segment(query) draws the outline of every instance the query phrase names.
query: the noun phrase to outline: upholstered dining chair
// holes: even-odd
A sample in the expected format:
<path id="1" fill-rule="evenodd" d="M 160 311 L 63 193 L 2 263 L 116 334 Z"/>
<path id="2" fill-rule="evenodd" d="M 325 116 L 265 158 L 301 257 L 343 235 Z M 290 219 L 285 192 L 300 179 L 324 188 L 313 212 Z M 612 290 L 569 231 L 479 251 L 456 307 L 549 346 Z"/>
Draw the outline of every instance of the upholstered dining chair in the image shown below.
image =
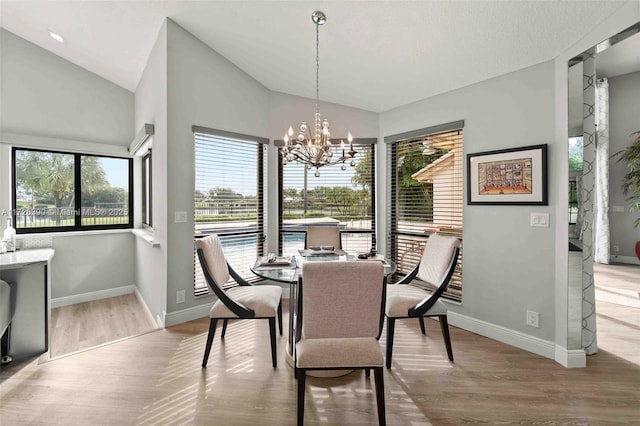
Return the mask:
<path id="1" fill-rule="evenodd" d="M 425 335 L 424 317 L 438 317 L 444 340 L 449 360 L 453 362 L 453 355 L 448 325 L 446 304 L 439 299 L 447 287 L 456 266 L 459 253 L 460 242 L 458 238 L 449 237 L 433 234 L 428 239 L 420 262 L 411 272 L 398 282 L 387 286 L 385 315 L 387 320 L 386 367 L 391 369 L 395 320 L 402 318 L 419 318 L 421 331 Z"/>
<path id="2" fill-rule="evenodd" d="M 273 368 L 277 367 L 276 340 L 275 320 L 277 316 L 280 335 L 282 335 L 282 306 L 281 302 L 282 288 L 274 285 L 253 285 L 244 280 L 228 263 L 225 258 L 220 240 L 217 235 L 212 235 L 197 240 L 195 245 L 204 276 L 209 286 L 218 298 L 210 310 L 210 325 L 202 365 L 204 369 L 207 364 L 218 320 L 223 319 L 221 338 L 225 336 L 228 321 L 234 319 L 268 319 L 270 333 L 272 362 Z M 238 284 L 227 288 L 223 287 L 231 277 Z"/>
<path id="3" fill-rule="evenodd" d="M 336 226 L 332 226 L 311 225 L 306 227 L 305 242 L 305 249 L 312 247 L 324 247 L 331 246 L 337 250 L 342 248 L 340 229 Z"/>
<path id="4" fill-rule="evenodd" d="M 368 378 L 371 368 L 374 372 L 378 419 L 380 425 L 385 425 L 385 410 L 383 372 L 384 360 L 378 340 L 381 330 L 385 298 L 386 282 L 383 266 L 380 262 L 362 261 L 330 262 L 319 261 L 304 263 L 298 285 L 298 298 L 296 324 L 296 341 L 294 359 L 297 382 L 297 423 L 302 426 L 304 418 L 306 371 L 317 370 L 365 369 Z"/>
<path id="5" fill-rule="evenodd" d="M 12 315 L 12 300 L 11 302 L 12 295 L 11 286 L 6 282 L 0 279 L 0 361 L 4 365 L 11 362 L 12 358 L 9 354 L 9 349 Z"/>

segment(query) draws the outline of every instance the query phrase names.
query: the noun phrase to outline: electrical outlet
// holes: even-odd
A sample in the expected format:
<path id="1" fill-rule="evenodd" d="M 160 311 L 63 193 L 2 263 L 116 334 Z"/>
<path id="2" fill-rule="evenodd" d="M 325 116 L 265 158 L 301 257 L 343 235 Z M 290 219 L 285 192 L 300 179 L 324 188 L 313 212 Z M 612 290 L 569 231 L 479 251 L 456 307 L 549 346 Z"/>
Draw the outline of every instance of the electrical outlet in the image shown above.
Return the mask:
<path id="1" fill-rule="evenodd" d="M 617 245 L 613 245 L 613 252 L 617 252 L 615 253 L 619 252 L 619 246 Z"/>
<path id="2" fill-rule="evenodd" d="M 184 303 L 185 301 L 185 290 L 178 290 L 176 293 L 176 302 L 177 304 Z"/>
<path id="3" fill-rule="evenodd" d="M 526 310 L 526 324 L 533 327 L 538 328 L 539 326 L 539 313 L 535 311 Z"/>

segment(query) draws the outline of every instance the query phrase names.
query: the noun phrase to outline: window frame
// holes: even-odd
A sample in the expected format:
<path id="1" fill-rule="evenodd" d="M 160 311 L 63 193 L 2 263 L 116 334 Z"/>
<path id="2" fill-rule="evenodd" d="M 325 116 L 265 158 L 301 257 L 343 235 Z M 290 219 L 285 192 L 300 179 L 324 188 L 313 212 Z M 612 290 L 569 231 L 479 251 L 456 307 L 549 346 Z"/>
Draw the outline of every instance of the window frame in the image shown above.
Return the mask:
<path id="1" fill-rule="evenodd" d="M 152 150 L 148 149 L 141 157 L 141 169 L 140 173 L 141 177 L 141 223 L 144 228 L 153 228 L 153 195 L 152 172 L 153 168 L 152 163 Z"/>
<path id="2" fill-rule="evenodd" d="M 11 162 L 12 172 L 12 217 L 15 229 L 17 234 L 26 234 L 83 231 L 126 229 L 133 229 L 133 219 L 134 205 L 133 180 L 133 159 L 129 157 L 125 157 L 110 155 L 83 153 L 33 148 L 15 147 L 12 147 L 12 157 Z M 40 152 L 50 154 L 72 155 L 74 160 L 74 186 L 73 190 L 74 196 L 74 225 L 70 226 L 49 226 L 22 228 L 17 227 L 17 172 L 16 161 L 18 151 Z M 82 225 L 83 216 L 79 214 L 82 210 L 82 190 L 81 171 L 82 157 L 88 156 L 102 158 L 109 158 L 125 160 L 128 162 L 128 223 L 114 224 L 86 225 Z"/>

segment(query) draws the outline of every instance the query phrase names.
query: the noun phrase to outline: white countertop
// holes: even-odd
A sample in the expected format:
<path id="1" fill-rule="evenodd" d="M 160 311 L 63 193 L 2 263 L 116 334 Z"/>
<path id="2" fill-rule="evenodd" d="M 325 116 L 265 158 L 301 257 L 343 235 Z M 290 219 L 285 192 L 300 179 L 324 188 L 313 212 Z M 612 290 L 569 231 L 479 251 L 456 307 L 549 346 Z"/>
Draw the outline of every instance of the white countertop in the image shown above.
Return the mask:
<path id="1" fill-rule="evenodd" d="M 15 252 L 9 252 L 0 254 L 0 270 L 7 269 L 14 269 L 23 267 L 34 264 L 49 262 L 55 254 L 54 250 L 50 248 L 44 249 L 33 249 L 19 250 Z"/>

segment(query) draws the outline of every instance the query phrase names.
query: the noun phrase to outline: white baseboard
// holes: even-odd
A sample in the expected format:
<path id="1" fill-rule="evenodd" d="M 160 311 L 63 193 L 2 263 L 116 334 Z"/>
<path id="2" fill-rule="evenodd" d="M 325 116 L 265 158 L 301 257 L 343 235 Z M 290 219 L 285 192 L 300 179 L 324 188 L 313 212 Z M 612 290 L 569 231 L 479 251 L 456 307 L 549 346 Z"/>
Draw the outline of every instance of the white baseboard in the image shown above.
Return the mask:
<path id="1" fill-rule="evenodd" d="M 92 301 L 112 297 L 135 293 L 135 285 L 128 285 L 126 286 L 118 287 L 109 289 L 63 297 L 51 299 L 51 308 L 55 308 L 70 305 Z"/>
<path id="2" fill-rule="evenodd" d="M 627 256 L 611 255 L 610 257 L 610 261 L 614 263 L 630 264 L 635 265 L 640 265 L 640 261 L 637 257 Z"/>
<path id="3" fill-rule="evenodd" d="M 157 324 L 159 328 L 160 326 L 162 329 L 163 325 L 158 323 L 158 321 L 154 318 L 152 313 L 149 309 L 147 304 L 142 295 L 139 291 L 137 287 L 136 287 L 134 292 L 137 299 L 142 306 L 143 309 L 146 315 L 151 322 Z"/>
<path id="4" fill-rule="evenodd" d="M 553 342 L 542 339 L 519 332 L 500 326 L 476 319 L 457 313 L 450 311 L 448 313 L 449 323 L 452 325 L 524 350 L 528 351 L 555 361 L 567 368 L 582 368 L 586 367 L 586 355 L 583 349 L 571 350 L 558 346 Z"/>
<path id="5" fill-rule="evenodd" d="M 165 327 L 169 327 L 175 325 L 190 321 L 204 317 L 208 317 L 211 307 L 211 302 L 206 304 L 188 308 L 178 311 L 171 312 L 165 315 L 164 324 Z"/>
<path id="6" fill-rule="evenodd" d="M 555 360 L 556 345 L 552 342 L 519 332 L 500 326 L 476 319 L 457 313 L 449 311 L 447 316 L 450 324 L 452 325 L 472 332 L 533 353 L 551 359 Z"/>
<path id="7" fill-rule="evenodd" d="M 586 352 L 582 349 L 569 350 L 565 348 L 556 345 L 555 356 L 555 361 L 567 368 L 586 368 Z"/>

